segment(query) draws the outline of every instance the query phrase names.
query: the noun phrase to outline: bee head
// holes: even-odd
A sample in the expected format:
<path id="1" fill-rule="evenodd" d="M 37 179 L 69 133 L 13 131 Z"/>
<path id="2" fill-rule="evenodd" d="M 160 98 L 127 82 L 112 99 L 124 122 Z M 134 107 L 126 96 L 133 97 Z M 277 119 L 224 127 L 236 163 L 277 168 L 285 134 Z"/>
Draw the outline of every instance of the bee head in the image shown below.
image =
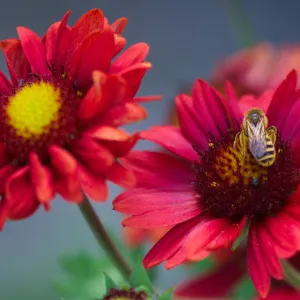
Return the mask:
<path id="1" fill-rule="evenodd" d="M 268 124 L 268 122 L 267 118 L 262 110 L 258 108 L 251 108 L 245 115 L 243 125 L 246 126 L 248 122 L 254 125 L 255 126 L 263 120 L 264 127 L 267 128 Z"/>

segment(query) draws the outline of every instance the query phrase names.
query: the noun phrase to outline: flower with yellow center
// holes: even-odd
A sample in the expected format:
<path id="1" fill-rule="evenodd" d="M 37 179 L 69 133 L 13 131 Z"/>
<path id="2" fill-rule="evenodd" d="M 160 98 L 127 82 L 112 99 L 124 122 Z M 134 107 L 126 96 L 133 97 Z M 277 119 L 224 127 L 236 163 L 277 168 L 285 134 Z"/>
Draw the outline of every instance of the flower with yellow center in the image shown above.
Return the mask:
<path id="1" fill-rule="evenodd" d="M 126 154 L 133 146 L 137 139 L 137 134 L 130 135 L 117 127 L 138 121 L 146 117 L 146 113 L 138 102 L 153 100 L 153 97 L 134 97 L 147 70 L 152 67 L 150 63 L 144 61 L 150 48 L 144 43 L 135 44 L 115 59 L 114 58 L 123 48 L 126 41 L 121 35 L 128 21 L 123 17 L 110 25 L 100 9 L 92 9 L 78 19 L 74 26 L 70 27 L 67 23 L 70 12 L 66 13 L 62 20 L 51 25 L 46 34 L 41 38 L 31 30 L 23 27 L 16 28 L 20 39 L 10 39 L 1 41 L 0 46 L 6 57 L 11 81 L 0 71 L 0 183 L 1 200 L 0 205 L 0 229 L 7 219 L 17 220 L 30 216 L 42 204 L 48 210 L 57 192 L 69 202 L 81 203 L 84 193 L 96 201 L 106 201 L 108 193 L 106 181 L 108 179 L 122 186 L 131 186 L 136 183 L 134 175 L 119 163 L 118 158 Z"/>

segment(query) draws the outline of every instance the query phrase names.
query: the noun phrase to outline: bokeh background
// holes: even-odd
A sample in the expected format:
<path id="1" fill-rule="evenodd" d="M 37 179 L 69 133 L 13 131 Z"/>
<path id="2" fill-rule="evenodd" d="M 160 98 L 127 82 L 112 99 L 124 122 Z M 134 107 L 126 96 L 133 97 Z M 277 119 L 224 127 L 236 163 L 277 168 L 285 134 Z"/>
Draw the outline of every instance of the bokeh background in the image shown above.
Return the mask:
<path id="1" fill-rule="evenodd" d="M 224 0 L 182 1 L 97 0 L 76 1 L 72 0 L 2 0 L 0 12 L 0 39 L 16 37 L 15 26 L 27 26 L 42 35 L 50 24 L 60 19 L 68 9 L 72 9 L 72 14 L 70 20 L 72 24 L 78 17 L 91 8 L 100 7 L 111 22 L 124 15 L 130 20 L 124 34 L 129 45 L 141 41 L 147 42 L 151 47 L 149 58 L 155 68 L 147 74 L 139 94 L 162 94 L 164 101 L 146 104 L 149 114 L 148 120 L 129 128 L 132 130 L 141 130 L 155 124 L 165 122 L 171 103 L 181 84 L 190 84 L 198 77 L 207 78 L 218 61 L 241 48 L 245 45 L 239 35 L 231 10 L 233 1 Z M 0 296 L 2 300 L 33 300 L 37 299 L 50 300 L 59 299 L 52 289 L 50 280 L 61 273 L 56 260 L 60 254 L 85 250 L 97 255 L 98 251 L 97 245 L 75 205 L 66 204 L 60 198 L 53 202 L 52 212 L 48 213 L 41 211 L 25 221 L 7 224 L 6 228 L 0 235 Z M 298 0 L 283 1 L 279 0 L 247 0 L 241 1 L 253 27 L 255 42 L 268 41 L 275 44 L 300 42 L 300 20 L 299 16 L 300 4 Z M 97 205 L 96 209 L 103 221 L 117 232 L 120 233 L 120 216 L 111 209 L 111 201 L 119 192 L 118 188 L 111 184 L 111 196 L 109 202 Z M 180 269 L 168 271 L 159 268 L 158 287 L 165 288 L 178 282 L 184 276 Z M 6 71 L 4 57 L 0 58 L 0 67 Z M 146 144 L 140 143 L 137 148 L 142 148 Z"/>

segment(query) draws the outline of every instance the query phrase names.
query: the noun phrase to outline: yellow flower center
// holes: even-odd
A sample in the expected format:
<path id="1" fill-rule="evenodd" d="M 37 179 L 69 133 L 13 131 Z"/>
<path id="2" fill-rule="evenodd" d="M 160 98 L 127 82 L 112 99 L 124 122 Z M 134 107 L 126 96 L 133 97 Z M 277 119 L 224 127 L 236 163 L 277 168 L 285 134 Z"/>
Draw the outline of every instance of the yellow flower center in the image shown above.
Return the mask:
<path id="1" fill-rule="evenodd" d="M 233 145 L 226 147 L 220 151 L 216 158 L 215 168 L 219 176 L 230 184 L 238 184 L 242 179 L 242 183 L 247 185 L 254 179 L 258 179 L 264 176 L 267 172 L 266 168 L 264 168 L 258 164 L 249 151 L 247 151 L 244 156 L 239 146 L 236 149 Z"/>
<path id="2" fill-rule="evenodd" d="M 13 96 L 9 98 L 9 102 L 6 111 L 8 119 L 7 121 L 9 125 L 15 129 L 17 135 L 26 139 L 29 139 L 33 136 L 37 137 L 48 132 L 47 128 L 52 124 L 57 122 L 59 117 L 59 112 L 61 105 L 60 98 L 61 100 L 61 91 L 56 87 L 46 82 L 40 81 L 42 82 L 34 83 L 25 86 Z"/>

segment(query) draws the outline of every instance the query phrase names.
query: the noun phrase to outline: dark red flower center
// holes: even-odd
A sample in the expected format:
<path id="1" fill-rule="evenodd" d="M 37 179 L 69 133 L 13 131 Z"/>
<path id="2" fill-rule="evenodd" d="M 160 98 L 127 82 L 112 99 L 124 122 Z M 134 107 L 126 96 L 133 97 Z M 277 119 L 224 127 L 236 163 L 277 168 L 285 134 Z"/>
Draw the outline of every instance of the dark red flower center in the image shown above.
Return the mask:
<path id="1" fill-rule="evenodd" d="M 194 167 L 195 175 L 194 188 L 205 211 L 217 218 L 227 217 L 238 220 L 245 216 L 251 219 L 259 219 L 267 215 L 271 215 L 278 212 L 283 208 L 291 194 L 296 190 L 299 180 L 300 172 L 300 168 L 296 165 L 293 151 L 289 142 L 284 142 L 278 137 L 275 144 L 276 154 L 276 161 L 271 167 L 264 167 L 259 165 L 248 150 L 246 154 L 243 154 L 239 146 L 233 147 L 234 136 L 228 136 L 220 139 L 213 138 L 209 144 L 208 150 L 204 151 L 197 151 L 201 159 L 201 162 L 196 162 Z"/>
<path id="2" fill-rule="evenodd" d="M 120 290 L 112 288 L 109 293 L 109 294 L 105 296 L 102 300 L 146 300 L 147 298 L 147 294 L 143 291 L 136 292 L 138 291 L 136 291 L 132 288 L 128 290 Z"/>
<path id="3" fill-rule="evenodd" d="M 27 161 L 29 153 L 32 151 L 36 152 L 42 158 L 46 156 L 48 147 L 53 144 L 58 145 L 65 145 L 77 135 L 75 123 L 76 119 L 76 107 L 78 103 L 76 91 L 67 87 L 62 77 L 61 79 L 45 78 L 33 76 L 10 94 L 1 96 L 0 117 L 0 140 L 6 147 L 9 158 L 15 163 L 23 163 Z"/>

